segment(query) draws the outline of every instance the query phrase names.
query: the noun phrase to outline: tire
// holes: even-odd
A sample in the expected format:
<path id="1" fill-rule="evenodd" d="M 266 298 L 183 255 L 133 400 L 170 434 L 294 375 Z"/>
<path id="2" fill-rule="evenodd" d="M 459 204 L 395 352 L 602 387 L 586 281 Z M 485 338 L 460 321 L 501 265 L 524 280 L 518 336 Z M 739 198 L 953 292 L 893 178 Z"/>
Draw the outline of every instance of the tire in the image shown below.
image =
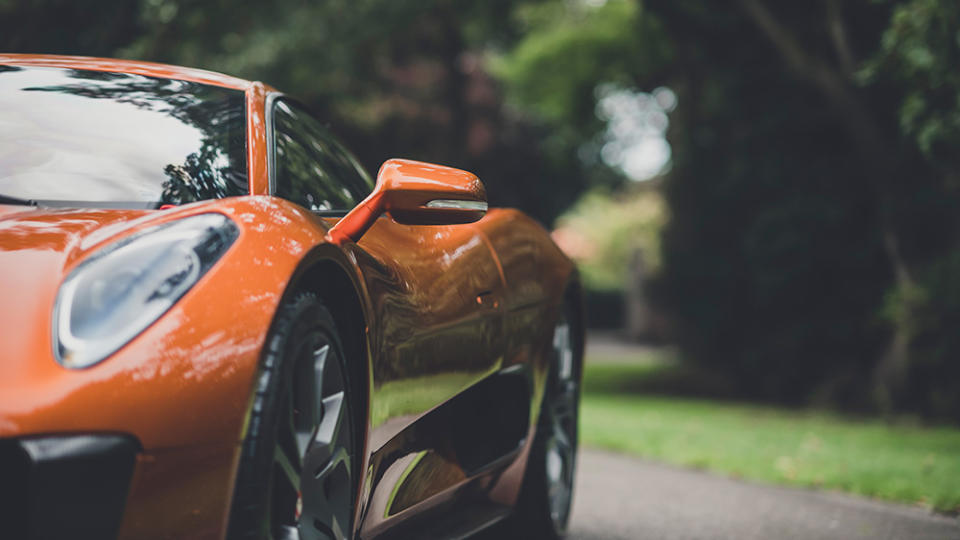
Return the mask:
<path id="1" fill-rule="evenodd" d="M 528 460 L 523 487 L 512 518 L 506 523 L 506 536 L 512 538 L 560 539 L 566 533 L 572 502 L 578 444 L 578 415 L 582 359 L 575 332 L 575 312 L 568 306 L 556 326 L 545 392 L 536 433 Z"/>
<path id="2" fill-rule="evenodd" d="M 305 539 L 350 538 L 357 482 L 357 431 L 351 415 L 357 391 L 353 393 L 340 339 L 332 315 L 313 293 L 301 293 L 281 306 L 270 331 L 255 384 L 255 390 L 238 467 L 228 528 L 228 539 Z"/>

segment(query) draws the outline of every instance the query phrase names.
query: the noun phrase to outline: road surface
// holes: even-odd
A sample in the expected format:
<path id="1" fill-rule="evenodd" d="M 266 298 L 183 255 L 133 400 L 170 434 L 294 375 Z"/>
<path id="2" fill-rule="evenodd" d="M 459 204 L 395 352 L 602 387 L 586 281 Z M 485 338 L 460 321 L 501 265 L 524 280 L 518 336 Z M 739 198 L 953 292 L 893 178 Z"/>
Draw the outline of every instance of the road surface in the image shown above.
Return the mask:
<path id="1" fill-rule="evenodd" d="M 683 469 L 595 450 L 582 450 L 580 457 L 573 513 L 568 540 L 715 539 L 757 540 L 886 539 L 960 539 L 960 519 L 929 514 L 923 509 L 879 502 L 841 494 L 753 484 L 698 471 Z"/>

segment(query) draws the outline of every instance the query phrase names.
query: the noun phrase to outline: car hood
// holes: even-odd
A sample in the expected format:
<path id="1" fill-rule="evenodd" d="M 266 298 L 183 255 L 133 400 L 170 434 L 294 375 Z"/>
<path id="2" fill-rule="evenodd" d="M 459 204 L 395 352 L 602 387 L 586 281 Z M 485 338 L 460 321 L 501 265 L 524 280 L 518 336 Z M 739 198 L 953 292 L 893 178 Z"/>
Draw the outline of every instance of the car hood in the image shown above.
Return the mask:
<path id="1" fill-rule="evenodd" d="M 157 211 L 144 210 L 40 208 L 0 205 L 0 298 L 3 302 L 0 311 L 0 365 L 9 363 L 11 359 L 28 357 L 40 339 L 49 344 L 50 336 L 50 317 L 58 288 L 67 274 L 76 264 L 105 243 L 159 215 Z"/>
<path id="2" fill-rule="evenodd" d="M 126 433 L 137 437 L 145 450 L 227 443 L 233 446 L 242 440 L 245 414 L 263 343 L 290 279 L 311 252 L 335 260 L 345 269 L 352 268 L 348 253 L 326 243 L 327 222 L 283 198 L 248 196 L 202 201 L 165 210 L 72 210 L 0 205 L 0 367 L 0 438 L 75 432 Z M 68 273 L 104 248 L 148 227 L 213 212 L 228 216 L 241 230 L 234 244 L 202 280 L 161 318 L 106 360 L 84 369 L 68 369 L 55 362 L 52 339 L 52 314 L 59 289 Z"/>

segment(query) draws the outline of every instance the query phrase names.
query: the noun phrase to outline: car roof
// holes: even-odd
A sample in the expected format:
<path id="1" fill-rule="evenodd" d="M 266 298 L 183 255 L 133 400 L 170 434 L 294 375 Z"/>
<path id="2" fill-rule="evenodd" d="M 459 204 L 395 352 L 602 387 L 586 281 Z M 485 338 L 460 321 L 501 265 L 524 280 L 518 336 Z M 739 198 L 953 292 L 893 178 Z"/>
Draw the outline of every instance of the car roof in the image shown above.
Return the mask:
<path id="1" fill-rule="evenodd" d="M 51 67 L 97 71 L 129 73 L 147 76 L 188 81 L 241 90 L 247 90 L 254 82 L 206 70 L 142 61 L 90 57 L 35 54 L 22 54 L 0 53 L 0 65 Z"/>

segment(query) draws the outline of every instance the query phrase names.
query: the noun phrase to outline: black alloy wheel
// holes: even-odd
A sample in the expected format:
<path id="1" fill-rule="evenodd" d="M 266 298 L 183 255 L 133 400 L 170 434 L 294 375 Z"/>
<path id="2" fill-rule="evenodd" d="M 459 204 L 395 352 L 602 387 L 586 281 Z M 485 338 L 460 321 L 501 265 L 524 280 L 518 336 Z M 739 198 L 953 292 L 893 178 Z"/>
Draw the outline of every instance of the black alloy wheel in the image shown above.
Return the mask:
<path id="1" fill-rule="evenodd" d="M 549 512 L 554 531 L 559 535 L 566 530 L 572 502 L 577 452 L 577 432 L 579 385 L 571 325 L 564 316 L 555 328 L 553 340 L 553 363 L 548 383 L 544 413 L 547 425 L 542 430 L 544 441 L 544 467 Z"/>
<path id="2" fill-rule="evenodd" d="M 331 315 L 314 294 L 303 293 L 282 307 L 274 323 L 261 366 L 237 478 L 228 536 L 234 538 L 327 540 L 351 537 L 356 484 L 355 452 L 358 445 L 352 417 L 351 387 L 342 347 Z"/>

